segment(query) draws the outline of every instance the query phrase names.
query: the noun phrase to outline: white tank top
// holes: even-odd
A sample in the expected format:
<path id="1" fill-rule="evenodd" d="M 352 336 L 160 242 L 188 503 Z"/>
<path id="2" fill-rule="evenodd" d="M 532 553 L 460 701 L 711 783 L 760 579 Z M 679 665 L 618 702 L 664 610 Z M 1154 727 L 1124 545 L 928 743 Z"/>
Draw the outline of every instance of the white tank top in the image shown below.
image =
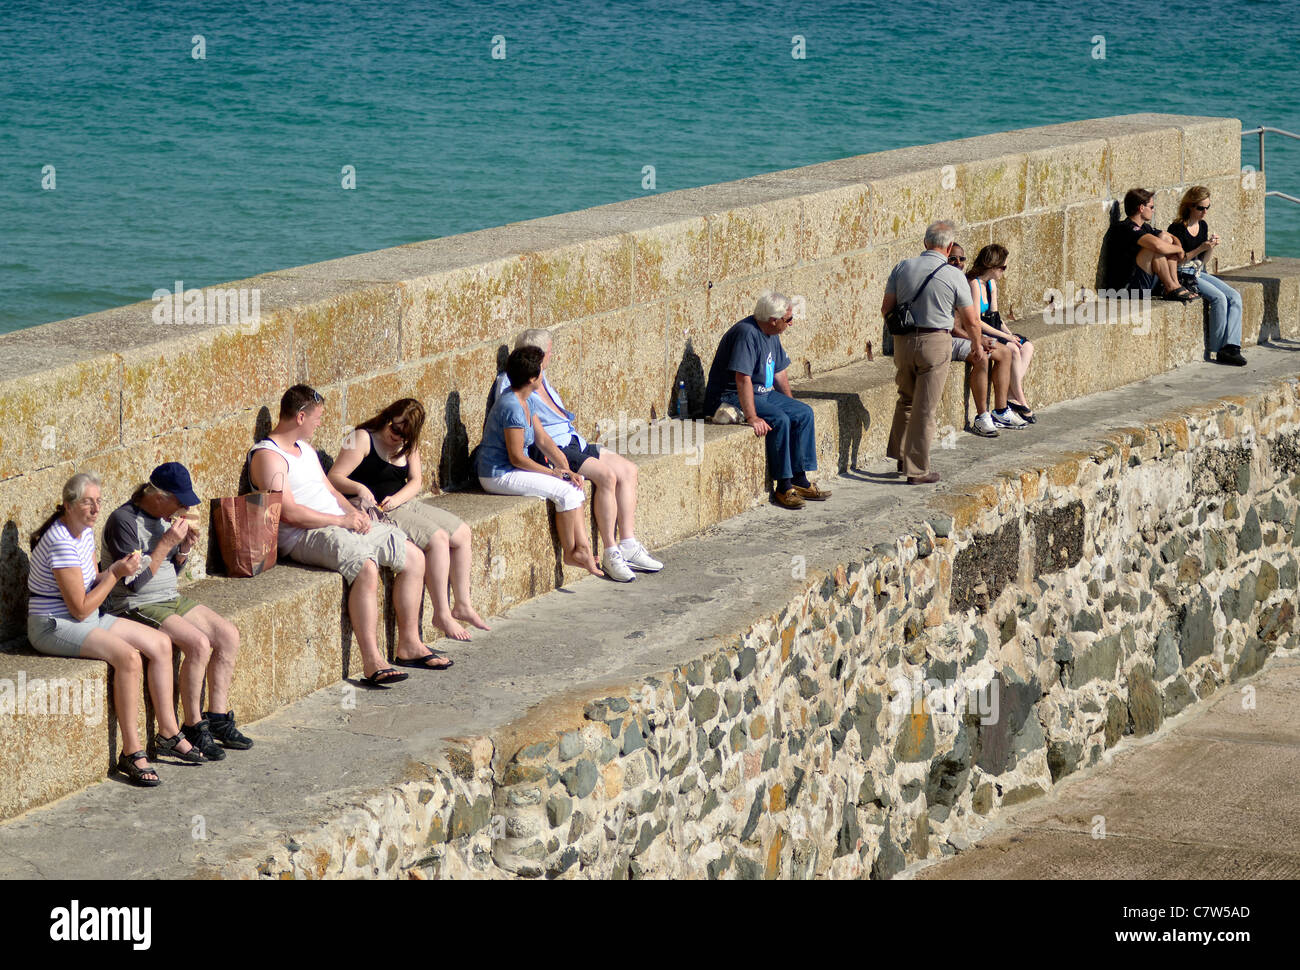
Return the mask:
<path id="1" fill-rule="evenodd" d="M 346 514 L 327 486 L 325 475 L 315 450 L 308 442 L 300 440 L 296 442 L 300 455 L 293 455 L 268 438 L 256 443 L 250 452 L 264 449 L 272 450 L 286 460 L 288 466 L 287 485 L 296 503 L 323 514 L 340 515 Z M 286 556 L 300 540 L 307 530 L 287 525 L 282 521 L 279 526 L 278 539 L 278 552 Z M 266 484 L 275 485 L 280 483 L 272 482 Z"/>

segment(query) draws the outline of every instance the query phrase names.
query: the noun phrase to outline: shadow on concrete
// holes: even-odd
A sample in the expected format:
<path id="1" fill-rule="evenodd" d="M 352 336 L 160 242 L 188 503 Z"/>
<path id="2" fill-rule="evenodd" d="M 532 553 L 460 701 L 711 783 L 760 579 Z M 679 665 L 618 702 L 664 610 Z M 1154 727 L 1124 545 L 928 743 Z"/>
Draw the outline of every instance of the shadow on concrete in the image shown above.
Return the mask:
<path id="1" fill-rule="evenodd" d="M 16 652 L 20 644 L 25 644 L 27 598 L 26 593 L 29 565 L 29 558 L 23 547 L 17 524 L 12 520 L 8 520 L 0 531 L 0 589 L 4 594 L 0 599 L 5 603 L 0 613 L 0 651 Z"/>
<path id="2" fill-rule="evenodd" d="M 453 391 L 448 394 L 444 408 L 445 430 L 439 462 L 439 483 L 444 490 L 464 489 L 471 483 L 473 467 L 469 445 L 469 437 L 461 415 L 461 399 L 459 391 Z"/>
<path id="3" fill-rule="evenodd" d="M 1281 339 L 1280 315 L 1279 310 L 1281 278 L 1252 275 L 1244 276 L 1229 272 L 1222 275 L 1214 274 L 1216 278 L 1230 285 L 1235 282 L 1262 284 L 1264 306 L 1259 328 L 1258 341 L 1261 345 L 1278 346 L 1274 342 Z M 1208 305 L 1206 311 L 1206 332 L 1208 337 Z"/>
<path id="4" fill-rule="evenodd" d="M 872 425 L 872 418 L 857 394 L 850 392 L 802 391 L 796 389 L 795 398 L 802 399 L 834 400 L 837 406 L 839 429 L 839 438 L 837 446 L 837 472 L 843 474 L 851 468 L 856 469 L 864 436 Z"/>
<path id="5" fill-rule="evenodd" d="M 669 393 L 668 410 L 669 417 L 686 418 L 711 417 L 703 414 L 705 391 L 707 380 L 701 359 L 693 347 L 692 340 L 688 337 L 681 360 L 675 372 Z M 687 408 L 685 413 L 681 413 L 677 402 L 679 386 L 684 382 L 687 400 Z"/>

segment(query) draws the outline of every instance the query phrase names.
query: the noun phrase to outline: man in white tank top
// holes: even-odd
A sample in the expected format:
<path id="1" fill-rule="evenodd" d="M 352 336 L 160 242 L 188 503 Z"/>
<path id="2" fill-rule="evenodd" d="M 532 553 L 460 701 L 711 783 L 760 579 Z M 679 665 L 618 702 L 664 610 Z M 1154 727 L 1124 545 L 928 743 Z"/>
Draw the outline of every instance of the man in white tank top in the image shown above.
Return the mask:
<path id="1" fill-rule="evenodd" d="M 325 411 L 322 395 L 306 385 L 294 385 L 282 397 L 278 422 L 268 438 L 257 443 L 250 455 L 250 480 L 254 488 L 282 491 L 279 553 L 302 563 L 335 570 L 349 583 L 348 612 L 364 662 L 364 683 L 380 687 L 409 677 L 389 666 L 377 643 L 377 588 L 380 565 L 395 570 L 394 594 L 398 633 L 396 660 L 399 665 L 443 669 L 426 665 L 438 656 L 420 641 L 419 608 L 423 593 L 424 553 L 396 526 L 372 522 L 367 515 L 352 507 L 328 480 L 310 442 Z"/>

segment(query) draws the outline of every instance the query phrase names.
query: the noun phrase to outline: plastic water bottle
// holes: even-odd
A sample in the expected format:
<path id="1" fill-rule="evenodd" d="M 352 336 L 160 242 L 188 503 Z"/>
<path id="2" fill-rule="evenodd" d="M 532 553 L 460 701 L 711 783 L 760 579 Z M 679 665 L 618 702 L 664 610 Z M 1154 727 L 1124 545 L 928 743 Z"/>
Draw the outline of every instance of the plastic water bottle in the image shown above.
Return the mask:
<path id="1" fill-rule="evenodd" d="M 687 393 L 684 381 L 679 381 L 677 396 L 677 405 L 678 417 L 684 420 L 689 417 L 689 409 Z"/>

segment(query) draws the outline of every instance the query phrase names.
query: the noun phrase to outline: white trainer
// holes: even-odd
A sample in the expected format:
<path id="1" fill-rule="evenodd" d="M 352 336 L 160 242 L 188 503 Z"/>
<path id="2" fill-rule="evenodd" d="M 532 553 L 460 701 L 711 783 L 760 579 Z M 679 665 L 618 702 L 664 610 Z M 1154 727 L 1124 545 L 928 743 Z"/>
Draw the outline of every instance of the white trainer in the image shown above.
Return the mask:
<path id="1" fill-rule="evenodd" d="M 1029 425 L 1023 418 L 1008 407 L 1000 411 L 992 411 L 992 418 L 993 422 L 997 428 L 1022 429 Z"/>
<path id="2" fill-rule="evenodd" d="M 631 582 L 636 578 L 634 573 L 628 566 L 621 551 L 615 547 L 609 547 L 603 550 L 601 557 L 601 567 L 605 574 L 615 581 L 622 582 Z"/>
<path id="3" fill-rule="evenodd" d="M 634 569 L 649 572 L 657 572 L 663 568 L 663 563 L 653 558 L 648 551 L 637 539 L 623 541 L 620 545 L 620 550 L 626 563 Z"/>
<path id="4" fill-rule="evenodd" d="M 972 425 L 972 431 L 977 435 L 989 438 L 999 437 L 999 433 L 994 423 L 994 419 L 988 411 L 978 415 Z"/>

